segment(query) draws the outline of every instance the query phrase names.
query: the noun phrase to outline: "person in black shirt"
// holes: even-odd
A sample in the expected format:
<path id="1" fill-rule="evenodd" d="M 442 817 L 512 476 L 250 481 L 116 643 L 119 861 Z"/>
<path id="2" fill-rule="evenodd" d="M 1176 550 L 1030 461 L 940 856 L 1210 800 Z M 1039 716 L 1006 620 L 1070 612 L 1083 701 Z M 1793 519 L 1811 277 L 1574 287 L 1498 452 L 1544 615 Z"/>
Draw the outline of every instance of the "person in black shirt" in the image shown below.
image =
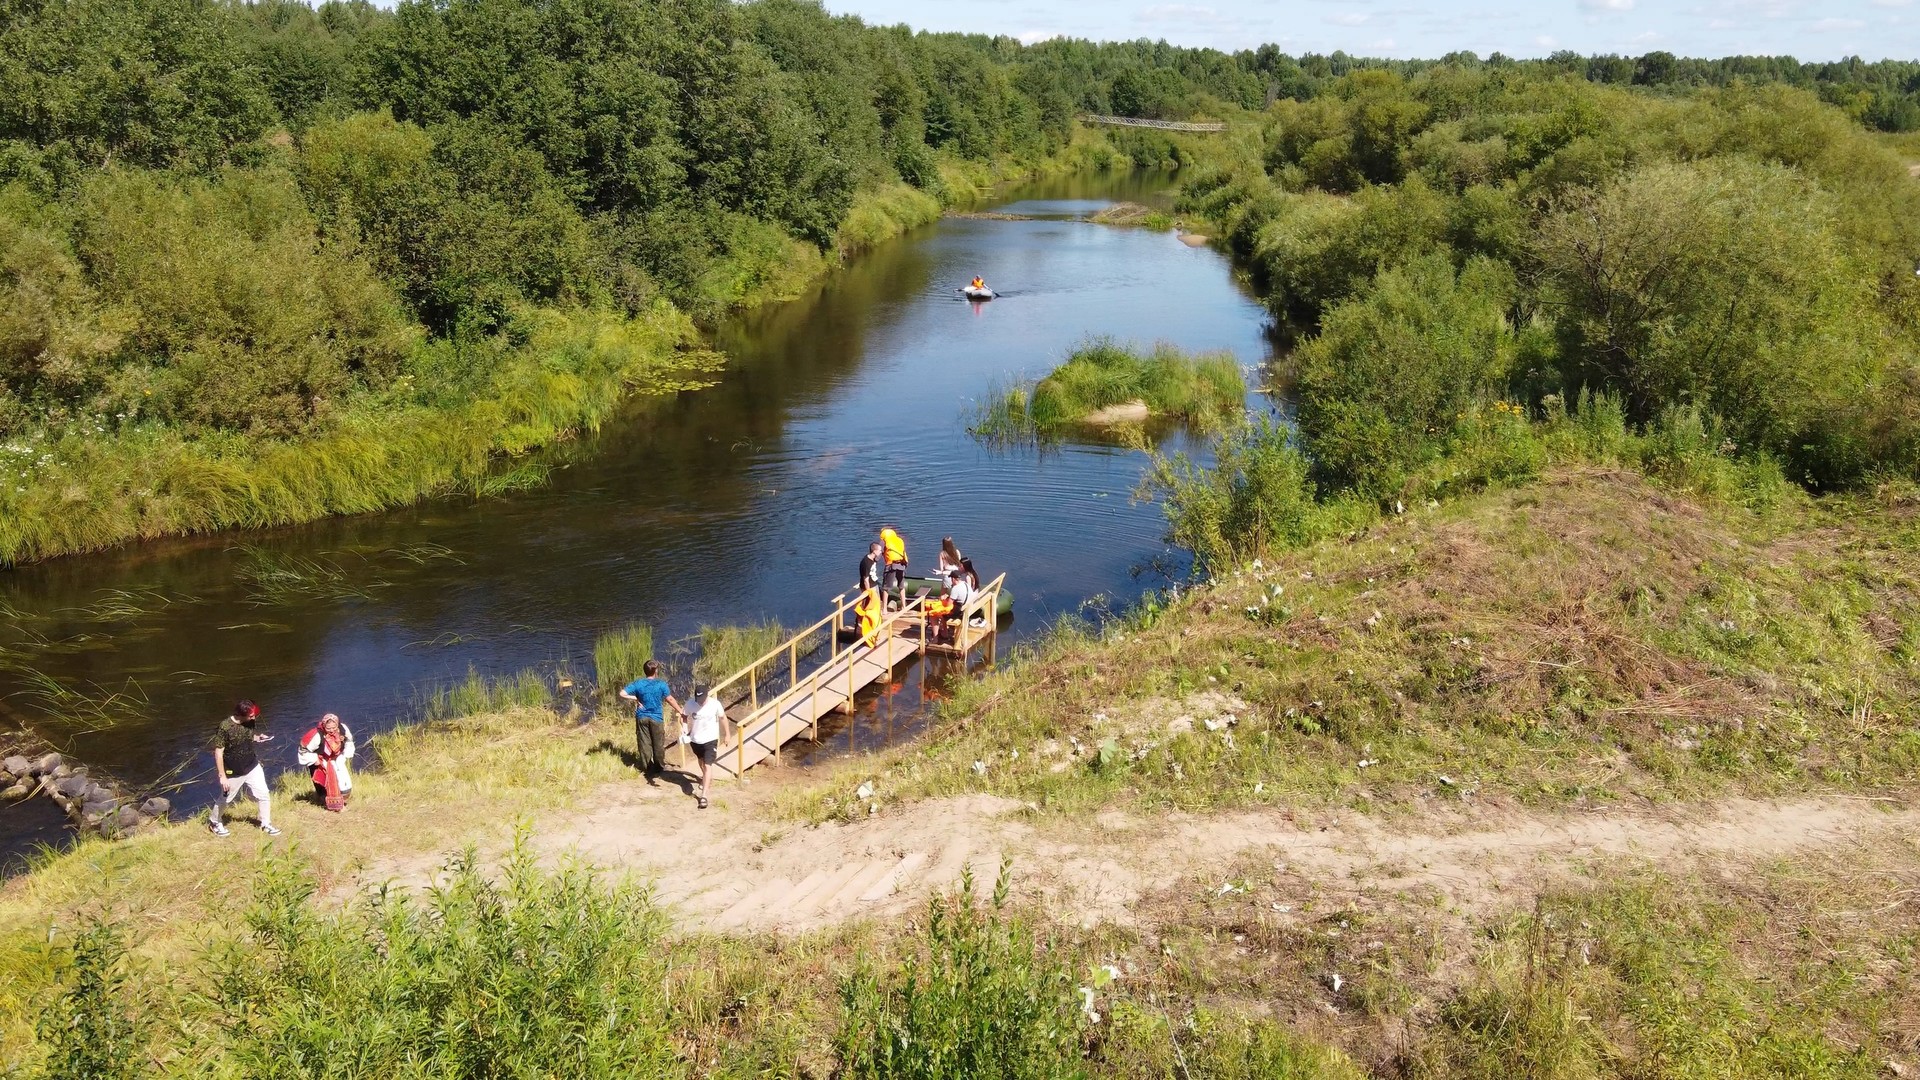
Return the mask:
<path id="1" fill-rule="evenodd" d="M 232 715 L 222 721 L 216 734 L 213 749 L 216 779 L 220 786 L 220 794 L 210 810 L 209 829 L 217 836 L 231 835 L 222 820 L 222 807 L 235 801 L 243 789 L 251 795 L 258 805 L 259 823 L 262 831 L 271 836 L 281 833 L 271 823 L 269 793 L 263 769 L 258 760 L 255 744 L 271 740 L 272 736 L 254 731 L 261 709 L 251 700 L 242 700 L 236 705 Z"/>
<path id="2" fill-rule="evenodd" d="M 863 590 L 880 586 L 883 567 L 881 560 L 882 546 L 878 541 L 871 544 L 865 557 L 860 561 L 858 589 Z"/>

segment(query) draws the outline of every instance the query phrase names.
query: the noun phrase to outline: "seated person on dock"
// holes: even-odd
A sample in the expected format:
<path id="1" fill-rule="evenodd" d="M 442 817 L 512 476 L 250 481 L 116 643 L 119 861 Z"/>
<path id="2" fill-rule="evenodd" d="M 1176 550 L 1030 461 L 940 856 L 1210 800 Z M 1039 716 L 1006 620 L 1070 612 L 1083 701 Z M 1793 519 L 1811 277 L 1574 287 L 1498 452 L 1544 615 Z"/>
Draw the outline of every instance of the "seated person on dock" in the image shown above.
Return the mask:
<path id="1" fill-rule="evenodd" d="M 953 628 L 951 618 L 957 607 L 951 598 L 930 596 L 921 601 L 925 617 L 924 625 L 927 641 L 944 644 L 951 640 Z"/>

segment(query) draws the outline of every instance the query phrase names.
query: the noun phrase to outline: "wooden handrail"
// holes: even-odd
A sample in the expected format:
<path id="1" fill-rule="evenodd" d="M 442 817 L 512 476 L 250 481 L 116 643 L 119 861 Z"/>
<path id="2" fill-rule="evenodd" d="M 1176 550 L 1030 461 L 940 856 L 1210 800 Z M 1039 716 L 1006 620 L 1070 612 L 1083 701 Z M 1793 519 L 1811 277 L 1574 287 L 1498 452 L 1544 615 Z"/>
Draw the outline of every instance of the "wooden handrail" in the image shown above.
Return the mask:
<path id="1" fill-rule="evenodd" d="M 799 644 L 814 633 L 830 624 L 836 625 L 853 604 L 845 602 L 846 593 L 834 597 L 836 607 L 834 611 L 808 627 L 793 634 L 787 639 L 739 670 L 714 684 L 708 692 L 718 694 L 743 678 L 750 678 L 764 665 L 791 649 L 797 650 Z M 797 654 L 791 666 L 797 669 Z"/>
<path id="2" fill-rule="evenodd" d="M 736 724 L 736 761 L 733 773 L 736 779 L 745 773 L 744 750 L 749 741 L 759 738 L 771 726 L 777 728 L 780 716 L 793 701 L 818 692 L 837 662 L 846 657 L 849 679 L 857 657 L 854 643 L 841 649 L 836 632 L 832 632 L 834 646 L 827 661 L 803 679 L 793 683 L 773 698 L 752 708 L 747 717 Z M 896 621 L 924 611 L 923 597 L 916 597 L 895 613 L 885 613 L 873 647 L 877 649 L 882 640 L 892 643 Z M 835 598 L 837 605 L 835 612 L 790 639 L 790 644 L 830 622 L 837 631 L 839 618 L 859 601 L 848 605 L 843 594 Z M 754 663 L 755 667 L 782 651 L 777 648 Z M 778 754 L 780 742 L 776 730 L 774 752 Z M 879 590 L 869 589 L 862 592 L 861 597 Z M 729 678 L 730 683 L 746 671 Z M 889 647 L 889 660 L 894 655 Z"/>

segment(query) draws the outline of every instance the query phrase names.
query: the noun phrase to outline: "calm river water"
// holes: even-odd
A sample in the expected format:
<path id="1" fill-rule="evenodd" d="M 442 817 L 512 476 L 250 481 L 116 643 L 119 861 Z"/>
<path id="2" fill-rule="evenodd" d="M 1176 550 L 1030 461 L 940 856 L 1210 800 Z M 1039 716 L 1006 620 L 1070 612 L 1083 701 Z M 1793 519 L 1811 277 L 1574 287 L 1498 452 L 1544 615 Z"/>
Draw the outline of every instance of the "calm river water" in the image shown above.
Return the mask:
<path id="1" fill-rule="evenodd" d="M 734 321 L 713 335 L 731 363 L 714 388 L 640 404 L 582 446 L 538 489 L 487 499 L 447 497 L 397 511 L 265 532 L 159 542 L 0 573 L 0 598 L 31 617 L 2 630 L 16 646 L 30 633 L 57 646 L 27 656 L 34 670 L 122 715 L 98 731 L 49 706 L 44 684 L 0 668 L 0 725 L 27 724 L 95 769 L 139 788 L 187 784 L 168 793 L 180 809 L 205 805 L 212 765 L 203 751 L 214 725 L 237 696 L 261 701 L 274 742 L 268 768 L 292 769 L 292 742 L 321 711 L 339 712 L 362 737 L 409 718 L 424 691 L 475 669 L 493 675 L 589 654 L 595 635 L 632 618 L 652 622 L 658 643 L 687 637 L 701 626 L 777 617 L 790 626 L 811 622 L 854 580 L 856 563 L 880 523 L 892 521 L 908 536 L 913 566 L 929 566 L 941 536 L 951 534 L 987 577 L 1006 571 L 1018 605 L 998 649 L 1093 601 L 1119 606 L 1187 569 L 1186 557 L 1165 547 L 1159 509 L 1129 501 L 1144 460 L 1138 452 L 1074 444 L 1046 453 L 985 451 L 964 430 L 970 404 L 999 379 L 1046 372 L 1087 335 L 1231 351 L 1249 367 L 1268 359 L 1265 313 L 1216 250 L 1187 247 L 1173 235 L 1076 221 L 1119 199 L 1165 204 L 1169 175 L 1081 176 L 1012 191 L 991 208 L 1039 220 L 947 219 L 879 248 L 797 300 Z M 921 703 L 945 675 L 904 674 L 822 742 L 822 754 L 864 749 L 917 730 Z M 65 833 L 51 801 L 0 808 L 0 859 Z M 264 560 L 296 560 L 334 581 L 324 595 L 266 596 L 244 571 Z M 1005 294 L 976 307 L 954 291 L 977 273 Z"/>

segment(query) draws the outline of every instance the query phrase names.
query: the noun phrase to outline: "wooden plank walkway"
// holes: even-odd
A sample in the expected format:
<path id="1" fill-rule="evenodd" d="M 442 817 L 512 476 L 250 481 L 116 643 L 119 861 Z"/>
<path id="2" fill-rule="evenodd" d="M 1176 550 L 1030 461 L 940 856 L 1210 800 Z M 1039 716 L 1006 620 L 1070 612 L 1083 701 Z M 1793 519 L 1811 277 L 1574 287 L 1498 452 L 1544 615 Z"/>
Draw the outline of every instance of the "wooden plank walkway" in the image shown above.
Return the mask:
<path id="1" fill-rule="evenodd" d="M 888 677 L 895 666 L 921 652 L 921 642 L 893 631 L 871 646 L 858 641 L 799 684 L 752 712 L 729 737 L 722 737 L 715 765 L 717 774 L 736 779 L 748 769 L 778 754 L 779 747 L 791 740 L 814 731 L 822 718 L 849 705 L 859 690 Z"/>
<path id="2" fill-rule="evenodd" d="M 895 667 L 929 649 L 963 656 L 994 633 L 997 605 L 1006 576 L 1000 574 L 954 615 L 951 640 L 930 643 L 925 593 L 911 598 L 878 627 L 871 642 L 857 637 L 842 643 L 838 630 L 865 597 L 878 601 L 878 592 L 836 597 L 834 611 L 710 689 L 727 700 L 727 690 L 746 690 L 745 718 L 730 717 L 716 752 L 715 769 L 722 778 L 740 778 L 748 769 L 771 758 L 778 760 L 783 744 L 802 735 L 817 735 L 819 722 L 831 712 L 850 711 L 858 691 L 888 678 Z M 774 697 L 762 701 L 758 685 L 767 673 L 785 666 L 789 684 Z M 802 652 L 811 655 L 818 634 L 827 640 L 825 661 L 805 676 L 800 675 Z"/>

